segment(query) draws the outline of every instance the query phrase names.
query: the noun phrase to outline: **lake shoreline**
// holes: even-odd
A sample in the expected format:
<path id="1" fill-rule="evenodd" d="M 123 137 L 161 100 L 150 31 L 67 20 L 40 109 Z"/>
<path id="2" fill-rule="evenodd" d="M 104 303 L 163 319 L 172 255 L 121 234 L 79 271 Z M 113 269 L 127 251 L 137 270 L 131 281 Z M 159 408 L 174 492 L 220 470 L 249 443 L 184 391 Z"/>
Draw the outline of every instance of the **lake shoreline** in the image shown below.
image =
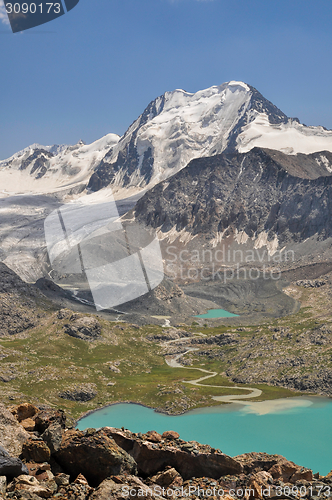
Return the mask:
<path id="1" fill-rule="evenodd" d="M 178 415 L 171 415 L 158 411 L 140 403 L 128 402 L 113 402 L 94 411 L 86 412 L 84 417 L 78 420 L 76 430 L 83 431 L 88 428 L 99 429 L 107 427 L 130 430 L 135 435 L 144 435 L 149 431 L 154 430 L 162 435 L 166 431 L 172 430 L 178 433 L 184 441 L 204 443 L 233 457 L 248 453 L 266 453 L 272 455 L 280 455 L 295 463 L 299 463 L 303 466 L 325 474 L 331 472 L 327 465 L 331 459 L 332 432 L 330 424 L 332 417 L 332 399 L 319 396 L 304 396 L 274 400 L 273 407 L 264 412 L 260 406 L 253 409 L 244 408 L 237 404 L 227 404 L 197 408 Z M 307 431 L 318 426 L 317 433 Z M 265 406 L 266 402 L 261 403 Z"/>
<path id="2" fill-rule="evenodd" d="M 76 427 L 78 422 L 84 418 L 94 413 L 99 411 L 116 405 L 123 404 L 132 404 L 140 406 L 154 411 L 157 413 L 163 414 L 169 416 L 179 416 L 195 409 L 173 413 L 175 412 L 169 412 L 160 408 L 155 408 L 147 405 L 140 402 L 129 400 L 119 400 L 117 401 L 108 403 L 95 409 L 86 411 L 75 420 L 74 425 Z M 222 405 L 213 405 L 217 407 Z"/>
<path id="3" fill-rule="evenodd" d="M 73 426 L 76 428 L 79 422 L 85 418 L 99 411 L 121 404 L 126 404 L 137 405 L 148 409 L 160 414 L 172 417 L 177 417 L 188 413 L 202 410 L 206 410 L 224 407 L 224 409 L 229 408 L 229 410 L 236 407 L 240 410 L 243 406 L 239 403 L 229 403 L 225 402 L 220 404 L 203 406 L 189 409 L 190 410 L 175 412 L 170 412 L 158 407 L 152 407 L 137 401 L 129 400 L 117 400 L 117 401 L 108 403 L 95 409 L 89 410 L 83 413 L 74 421 Z M 302 394 L 304 395 L 286 398 L 279 398 L 260 401 L 256 403 L 262 403 L 272 408 L 276 401 L 310 399 L 319 399 L 332 401 L 332 398 L 319 395 L 311 395 Z"/>

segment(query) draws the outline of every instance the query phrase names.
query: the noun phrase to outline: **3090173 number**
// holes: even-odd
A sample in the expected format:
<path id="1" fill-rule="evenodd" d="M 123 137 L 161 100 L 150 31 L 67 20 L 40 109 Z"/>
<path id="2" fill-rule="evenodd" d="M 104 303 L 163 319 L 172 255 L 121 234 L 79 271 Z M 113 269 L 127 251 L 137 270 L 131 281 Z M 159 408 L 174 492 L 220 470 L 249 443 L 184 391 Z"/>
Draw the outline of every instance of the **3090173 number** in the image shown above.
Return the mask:
<path id="1" fill-rule="evenodd" d="M 42 3 L 38 4 L 34 3 L 23 3 L 22 5 L 18 3 L 9 3 L 5 2 L 6 10 L 8 14 L 34 14 L 38 13 L 39 14 L 46 13 L 48 14 L 52 13 L 56 14 L 60 14 L 61 10 L 61 3 L 47 3 L 43 5 Z"/>

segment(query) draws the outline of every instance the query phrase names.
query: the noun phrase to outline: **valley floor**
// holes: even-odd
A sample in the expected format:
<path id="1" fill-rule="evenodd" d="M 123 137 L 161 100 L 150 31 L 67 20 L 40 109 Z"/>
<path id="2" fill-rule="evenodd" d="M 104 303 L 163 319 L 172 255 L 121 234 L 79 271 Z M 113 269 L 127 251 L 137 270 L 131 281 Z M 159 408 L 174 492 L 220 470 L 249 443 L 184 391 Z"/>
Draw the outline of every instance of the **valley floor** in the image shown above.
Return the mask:
<path id="1" fill-rule="evenodd" d="M 32 403 L 63 407 L 74 420 L 87 411 L 120 401 L 136 402 L 170 414 L 178 414 L 195 408 L 220 404 L 220 396 L 243 395 L 244 389 L 257 391 L 255 401 L 292 397 L 305 393 L 332 397 L 332 318 L 331 307 L 332 299 L 330 274 L 318 279 L 295 281 L 283 291 L 302 303 L 300 312 L 278 319 L 269 320 L 259 326 L 245 324 L 245 320 L 239 325 L 214 324 L 212 319 L 202 325 L 193 320 L 191 326 L 182 324 L 172 327 L 153 325 L 140 326 L 123 322 L 111 322 L 104 317 L 69 311 L 39 300 L 34 313 L 35 325 L 13 335 L 3 335 L 0 339 L 0 381 L 2 400 L 5 404 L 17 403 L 28 398 Z M 203 375 L 199 370 L 216 372 L 212 383 L 208 380 L 192 384 Z M 177 357 L 184 368 L 173 369 L 165 361 Z"/>

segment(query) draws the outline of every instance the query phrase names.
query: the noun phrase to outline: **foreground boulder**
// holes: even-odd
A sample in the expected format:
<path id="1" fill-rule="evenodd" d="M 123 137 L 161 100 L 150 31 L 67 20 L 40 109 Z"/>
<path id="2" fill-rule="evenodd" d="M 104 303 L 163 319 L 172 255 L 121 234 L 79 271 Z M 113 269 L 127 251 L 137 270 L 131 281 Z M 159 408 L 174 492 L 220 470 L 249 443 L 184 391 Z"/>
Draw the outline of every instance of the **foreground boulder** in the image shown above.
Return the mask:
<path id="1" fill-rule="evenodd" d="M 38 463 L 48 462 L 51 457 L 51 452 L 47 445 L 41 438 L 37 439 L 30 438 L 23 446 L 22 452 L 22 456 L 26 461 L 30 461 Z"/>
<path id="2" fill-rule="evenodd" d="M 222 476 L 232 474 L 238 474 L 243 471 L 243 467 L 239 462 L 217 450 L 217 451 L 206 445 L 201 445 L 195 442 L 188 443 L 177 438 L 178 434 L 164 433 L 167 439 L 157 442 L 142 438 L 129 431 L 122 431 L 115 428 L 105 427 L 103 430 L 107 435 L 113 438 L 118 445 L 129 453 L 135 460 L 137 464 L 139 474 L 144 477 L 153 475 L 160 471 L 164 470 L 167 465 L 175 468 L 184 480 L 194 477 L 201 477 L 205 476 L 216 479 Z"/>
<path id="3" fill-rule="evenodd" d="M 85 476 L 90 485 L 97 485 L 109 476 L 126 473 L 134 475 L 137 471 L 136 461 L 131 456 L 118 446 L 115 441 L 102 430 L 96 431 L 92 429 L 86 431 L 70 430 L 64 433 L 60 449 L 55 455 L 56 460 L 63 468 L 67 472 L 72 476 L 76 476 L 81 473 Z"/>
<path id="4" fill-rule="evenodd" d="M 62 442 L 63 430 L 60 424 L 56 423 L 51 425 L 50 425 L 44 432 L 41 437 L 46 444 L 50 450 L 51 454 L 53 454 L 59 451 Z"/>
<path id="5" fill-rule="evenodd" d="M 28 470 L 27 468 L 20 459 L 15 457 L 11 457 L 7 451 L 4 448 L 0 447 L 0 476 L 5 476 L 9 478 L 13 478 L 24 474 L 28 474 Z"/>
<path id="6" fill-rule="evenodd" d="M 28 419 L 31 419 L 38 413 L 38 409 L 33 405 L 29 403 L 24 403 L 17 406 L 15 406 L 10 409 L 12 414 L 13 414 L 20 423 Z"/>
<path id="7" fill-rule="evenodd" d="M 64 429 L 66 425 L 66 417 L 63 410 L 59 409 L 55 410 L 51 408 L 47 408 L 38 412 L 38 414 L 34 417 L 35 423 L 35 427 L 38 432 L 42 433 L 52 425 L 57 424 L 61 426 Z"/>
<path id="8" fill-rule="evenodd" d="M 180 475 L 176 470 L 176 469 L 169 466 L 167 467 L 165 471 L 161 472 L 150 478 L 150 482 L 153 484 L 168 488 L 170 487 L 173 488 L 181 486 L 183 483 L 183 479 Z"/>
<path id="9" fill-rule="evenodd" d="M 17 457 L 21 454 L 22 450 L 23 443 L 29 438 L 29 434 L 19 423 L 13 414 L 9 411 L 0 403 L 0 444 L 4 449 L 8 451 L 11 456 Z"/>

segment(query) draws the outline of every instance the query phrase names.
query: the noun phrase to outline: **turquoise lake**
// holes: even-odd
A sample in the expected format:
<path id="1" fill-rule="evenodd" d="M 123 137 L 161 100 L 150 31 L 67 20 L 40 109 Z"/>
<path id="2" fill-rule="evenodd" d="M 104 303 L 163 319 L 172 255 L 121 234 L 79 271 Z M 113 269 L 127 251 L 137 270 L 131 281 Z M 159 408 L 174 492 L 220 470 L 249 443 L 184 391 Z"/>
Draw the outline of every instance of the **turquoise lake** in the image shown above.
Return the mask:
<path id="1" fill-rule="evenodd" d="M 200 318 L 204 318 L 209 319 L 218 318 L 237 317 L 239 316 L 222 309 L 211 309 L 205 314 L 196 316 L 194 317 Z"/>
<path id="2" fill-rule="evenodd" d="M 231 456 L 254 451 L 280 454 L 300 465 L 310 468 L 321 474 L 326 474 L 332 470 L 332 400 L 324 398 L 295 398 L 306 402 L 312 406 L 287 409 L 261 415 L 247 412 L 241 405 L 231 405 L 194 410 L 179 416 L 170 416 L 158 413 L 151 409 L 135 404 L 117 404 L 98 410 L 79 421 L 77 427 L 82 430 L 89 427 L 98 428 L 105 426 L 124 427 L 134 432 L 140 432 L 144 433 L 150 430 L 155 430 L 160 433 L 166 430 L 176 430 L 184 440 L 194 440 L 214 447 Z"/>

